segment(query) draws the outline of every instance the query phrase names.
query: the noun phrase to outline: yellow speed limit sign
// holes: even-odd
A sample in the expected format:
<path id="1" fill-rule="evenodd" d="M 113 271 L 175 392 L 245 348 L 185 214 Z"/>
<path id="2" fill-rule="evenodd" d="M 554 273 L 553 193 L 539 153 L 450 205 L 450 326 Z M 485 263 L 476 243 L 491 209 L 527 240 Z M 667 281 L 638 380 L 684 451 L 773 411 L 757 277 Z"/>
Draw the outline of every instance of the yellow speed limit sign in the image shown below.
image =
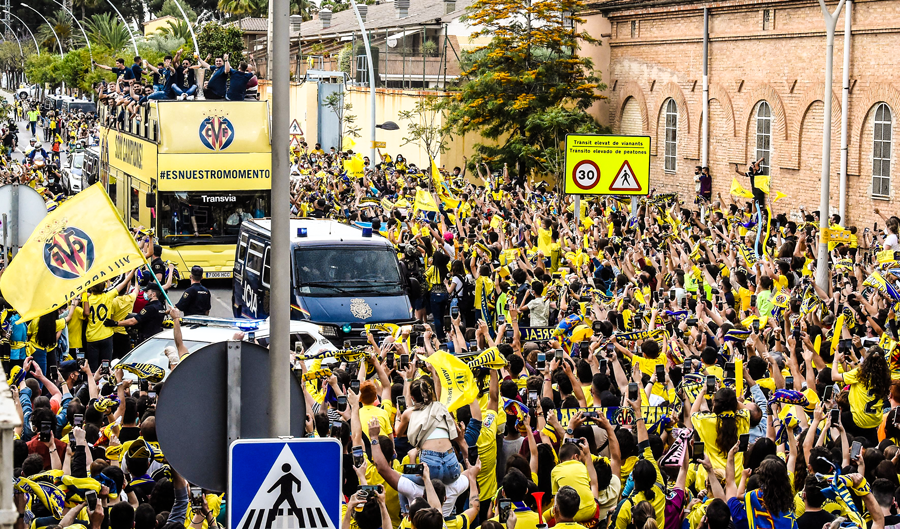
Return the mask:
<path id="1" fill-rule="evenodd" d="M 651 138 L 647 136 L 584 135 L 568 134 L 566 138 L 565 173 L 565 193 L 577 195 L 649 195 L 650 145 Z"/>

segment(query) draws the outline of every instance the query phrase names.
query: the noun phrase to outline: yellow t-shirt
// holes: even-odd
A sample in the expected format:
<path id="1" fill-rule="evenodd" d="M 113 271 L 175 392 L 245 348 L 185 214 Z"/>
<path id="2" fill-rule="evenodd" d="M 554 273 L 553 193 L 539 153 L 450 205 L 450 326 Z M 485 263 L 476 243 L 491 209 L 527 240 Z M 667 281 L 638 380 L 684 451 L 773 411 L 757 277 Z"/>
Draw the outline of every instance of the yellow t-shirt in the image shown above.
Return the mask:
<path id="1" fill-rule="evenodd" d="M 738 290 L 739 297 L 741 302 L 740 309 L 742 311 L 749 310 L 750 306 L 751 297 L 753 294 L 753 292 L 741 286 Z"/>
<path id="2" fill-rule="evenodd" d="M 368 485 L 382 485 L 384 488 L 385 500 L 385 504 L 391 517 L 393 529 L 399 529 L 402 518 L 400 512 L 399 493 L 388 485 L 382 476 L 378 472 L 375 466 L 371 461 L 368 456 L 365 455 L 367 464 L 365 474 Z M 403 469 L 398 460 L 394 459 L 392 463 L 393 469 L 399 472 Z M 377 446 L 372 449 L 379 449 Z"/>
<path id="3" fill-rule="evenodd" d="M 132 312 L 135 300 L 136 300 L 136 293 L 126 295 L 118 296 L 112 303 L 110 308 L 111 312 L 110 318 L 116 321 L 124 320 L 128 314 Z M 114 327 L 114 333 L 123 334 L 127 335 L 127 330 L 123 327 Z"/>
<path id="4" fill-rule="evenodd" d="M 88 323 L 86 333 L 86 338 L 87 342 L 96 342 L 113 336 L 113 328 L 104 326 L 103 322 L 111 317 L 112 303 L 114 299 L 118 296 L 118 291 L 114 289 L 101 294 L 89 295 L 88 300 L 90 312 L 87 317 Z"/>
<path id="5" fill-rule="evenodd" d="M 859 378 L 859 373 L 857 368 L 843 374 L 843 381 L 850 385 L 849 398 L 851 409 L 856 426 L 866 429 L 871 428 L 876 428 L 881 424 L 883 404 L 883 399 L 870 394 L 869 390 Z"/>
<path id="6" fill-rule="evenodd" d="M 206 497 L 207 505 L 214 518 L 220 514 L 222 499 L 220 496 L 213 494 L 207 494 Z M 184 526 L 190 528 L 195 514 L 201 516 L 203 515 L 198 511 L 195 513 L 189 503 L 187 515 L 185 519 Z M 208 525 L 207 520 L 204 518 L 201 525 L 203 529 L 207 529 Z"/>
<path id="7" fill-rule="evenodd" d="M 470 529 L 473 519 L 468 517 L 464 512 L 461 514 L 457 515 L 450 518 L 445 518 L 444 523 L 446 529 Z"/>
<path id="8" fill-rule="evenodd" d="M 366 435 L 368 435 L 368 425 L 372 417 L 376 417 L 381 427 L 380 435 L 391 436 L 393 432 L 389 412 L 379 407 L 371 405 L 362 405 L 359 410 L 360 424 L 365 426 Z"/>
<path id="9" fill-rule="evenodd" d="M 716 444 L 718 415 L 710 412 L 696 412 L 691 417 L 691 422 L 705 447 L 706 452 L 709 456 L 714 468 L 724 469 L 727 461 L 727 452 L 732 447 L 727 447 L 723 452 Z M 737 424 L 738 435 L 749 433 L 749 410 L 743 409 L 735 413 Z M 735 475 L 738 476 L 743 470 L 743 454 L 739 452 L 735 454 Z M 698 470 L 698 474 L 704 474 L 702 478 L 706 478 L 704 470 L 701 466 Z"/>
<path id="10" fill-rule="evenodd" d="M 632 357 L 632 364 L 638 364 L 642 372 L 650 377 L 655 373 L 656 365 L 661 365 L 665 366 L 667 359 L 666 355 L 661 352 L 655 359 L 646 358 L 642 356 L 636 355 Z"/>
<path id="11" fill-rule="evenodd" d="M 72 317 L 67 325 L 69 345 L 70 349 L 79 349 L 84 347 L 83 340 L 83 331 L 84 327 L 83 316 L 83 309 L 79 306 L 69 309 L 73 311 Z"/>
<path id="12" fill-rule="evenodd" d="M 52 347 L 44 348 L 37 343 L 38 321 L 40 320 L 36 318 L 28 323 L 27 330 L 28 341 L 27 346 L 27 350 L 31 355 L 35 349 L 40 349 L 49 352 L 55 350 L 57 345 L 55 340 Z M 66 326 L 65 321 L 62 319 L 57 319 L 55 323 L 55 332 L 61 332 Z"/>
<path id="13" fill-rule="evenodd" d="M 516 529 L 536 529 L 539 522 L 539 517 L 538 513 L 531 510 L 526 507 L 518 508 L 513 507 L 513 511 L 516 517 L 516 523 L 515 525 Z M 499 522 L 499 517 L 497 515 L 489 520 Z M 448 524 L 447 529 L 453 529 Z M 503 524 L 505 528 L 507 524 Z"/>
<path id="14" fill-rule="evenodd" d="M 591 487 L 591 481 L 585 465 L 581 460 L 574 459 L 559 463 L 551 470 L 551 481 L 552 493 L 554 497 L 562 486 L 570 486 L 577 491 L 581 500 L 579 512 L 574 516 L 574 521 L 586 521 L 593 518 L 597 507 Z"/>
<path id="15" fill-rule="evenodd" d="M 657 472 L 657 482 L 660 486 L 654 486 L 653 490 L 654 494 L 654 498 L 650 501 L 643 492 L 637 492 L 631 496 L 631 501 L 627 501 L 623 504 L 615 521 L 615 529 L 625 529 L 632 520 L 632 507 L 643 501 L 648 501 L 653 507 L 656 514 L 657 523 L 659 527 L 663 527 L 665 522 L 665 502 L 666 502 L 664 482 L 651 450 L 648 446 L 643 453 L 643 459 L 652 462 Z"/>
<path id="16" fill-rule="evenodd" d="M 476 444 L 482 465 L 481 470 L 476 477 L 479 493 L 479 498 L 482 502 L 487 501 L 495 495 L 498 487 L 496 474 L 497 452 L 497 412 L 490 410 L 483 414 L 482 427 Z"/>
<path id="17" fill-rule="evenodd" d="M 552 241 L 552 231 L 547 229 L 539 228 L 538 231 L 538 249 L 543 253 L 545 257 L 550 257 L 551 247 Z"/>

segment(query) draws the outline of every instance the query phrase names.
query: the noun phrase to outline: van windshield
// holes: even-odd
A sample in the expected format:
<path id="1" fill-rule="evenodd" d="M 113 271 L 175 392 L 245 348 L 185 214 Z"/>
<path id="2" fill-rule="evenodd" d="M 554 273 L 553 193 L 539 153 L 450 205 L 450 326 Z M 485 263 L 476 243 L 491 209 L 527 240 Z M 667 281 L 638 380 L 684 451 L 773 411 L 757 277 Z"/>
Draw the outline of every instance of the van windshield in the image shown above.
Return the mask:
<path id="1" fill-rule="evenodd" d="M 300 294 L 313 295 L 340 295 L 370 293 L 390 295 L 403 293 L 396 254 L 388 249 L 359 248 L 342 247 L 295 248 L 294 260 Z"/>

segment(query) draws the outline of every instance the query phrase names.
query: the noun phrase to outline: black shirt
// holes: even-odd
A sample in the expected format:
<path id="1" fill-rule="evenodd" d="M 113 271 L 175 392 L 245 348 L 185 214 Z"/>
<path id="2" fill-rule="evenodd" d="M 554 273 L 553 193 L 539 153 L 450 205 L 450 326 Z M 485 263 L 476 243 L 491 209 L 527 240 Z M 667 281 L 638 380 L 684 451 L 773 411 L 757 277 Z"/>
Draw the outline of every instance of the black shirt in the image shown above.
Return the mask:
<path id="1" fill-rule="evenodd" d="M 165 308 L 161 301 L 157 300 L 153 300 L 146 305 L 135 317 L 138 323 L 138 328 L 139 340 L 143 341 L 162 331 L 162 324 L 165 314 Z"/>
<path id="2" fill-rule="evenodd" d="M 207 315 L 211 308 L 211 298 L 209 290 L 199 283 L 191 284 L 184 292 L 180 300 L 176 303 L 176 307 L 183 312 L 185 316 L 196 315 Z"/>
<path id="3" fill-rule="evenodd" d="M 162 259 L 158 257 L 154 257 L 150 264 L 151 269 L 154 274 L 158 274 L 161 278 L 160 281 L 165 280 L 166 266 Z"/>
<path id="4" fill-rule="evenodd" d="M 799 529 L 821 529 L 824 525 L 833 521 L 837 517 L 826 511 L 822 510 L 813 512 L 807 511 L 797 519 L 797 524 Z"/>

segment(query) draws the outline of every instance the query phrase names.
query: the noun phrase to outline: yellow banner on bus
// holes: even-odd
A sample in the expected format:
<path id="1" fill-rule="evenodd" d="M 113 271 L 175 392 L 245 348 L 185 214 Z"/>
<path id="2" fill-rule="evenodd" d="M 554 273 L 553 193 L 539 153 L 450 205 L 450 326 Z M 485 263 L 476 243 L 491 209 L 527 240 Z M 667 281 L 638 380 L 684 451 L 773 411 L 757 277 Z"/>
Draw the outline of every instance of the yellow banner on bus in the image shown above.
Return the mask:
<path id="1" fill-rule="evenodd" d="M 105 150 L 101 146 L 101 152 L 108 153 L 108 161 L 110 166 L 135 177 L 149 184 L 156 174 L 157 166 L 157 153 L 155 144 L 132 135 L 110 129 L 104 128 L 101 133 L 101 141 L 106 143 Z"/>
<path id="2" fill-rule="evenodd" d="M 268 103 L 245 101 L 236 102 L 207 100 L 201 103 L 191 102 L 165 102 L 157 105 L 159 117 L 160 131 L 159 153 L 205 154 L 234 153 L 271 153 Z"/>
<path id="3" fill-rule="evenodd" d="M 271 189 L 271 153 L 239 153 L 211 156 L 192 154 L 165 154 L 159 156 L 158 181 L 158 191 L 199 191 L 222 190 L 248 190 Z"/>

